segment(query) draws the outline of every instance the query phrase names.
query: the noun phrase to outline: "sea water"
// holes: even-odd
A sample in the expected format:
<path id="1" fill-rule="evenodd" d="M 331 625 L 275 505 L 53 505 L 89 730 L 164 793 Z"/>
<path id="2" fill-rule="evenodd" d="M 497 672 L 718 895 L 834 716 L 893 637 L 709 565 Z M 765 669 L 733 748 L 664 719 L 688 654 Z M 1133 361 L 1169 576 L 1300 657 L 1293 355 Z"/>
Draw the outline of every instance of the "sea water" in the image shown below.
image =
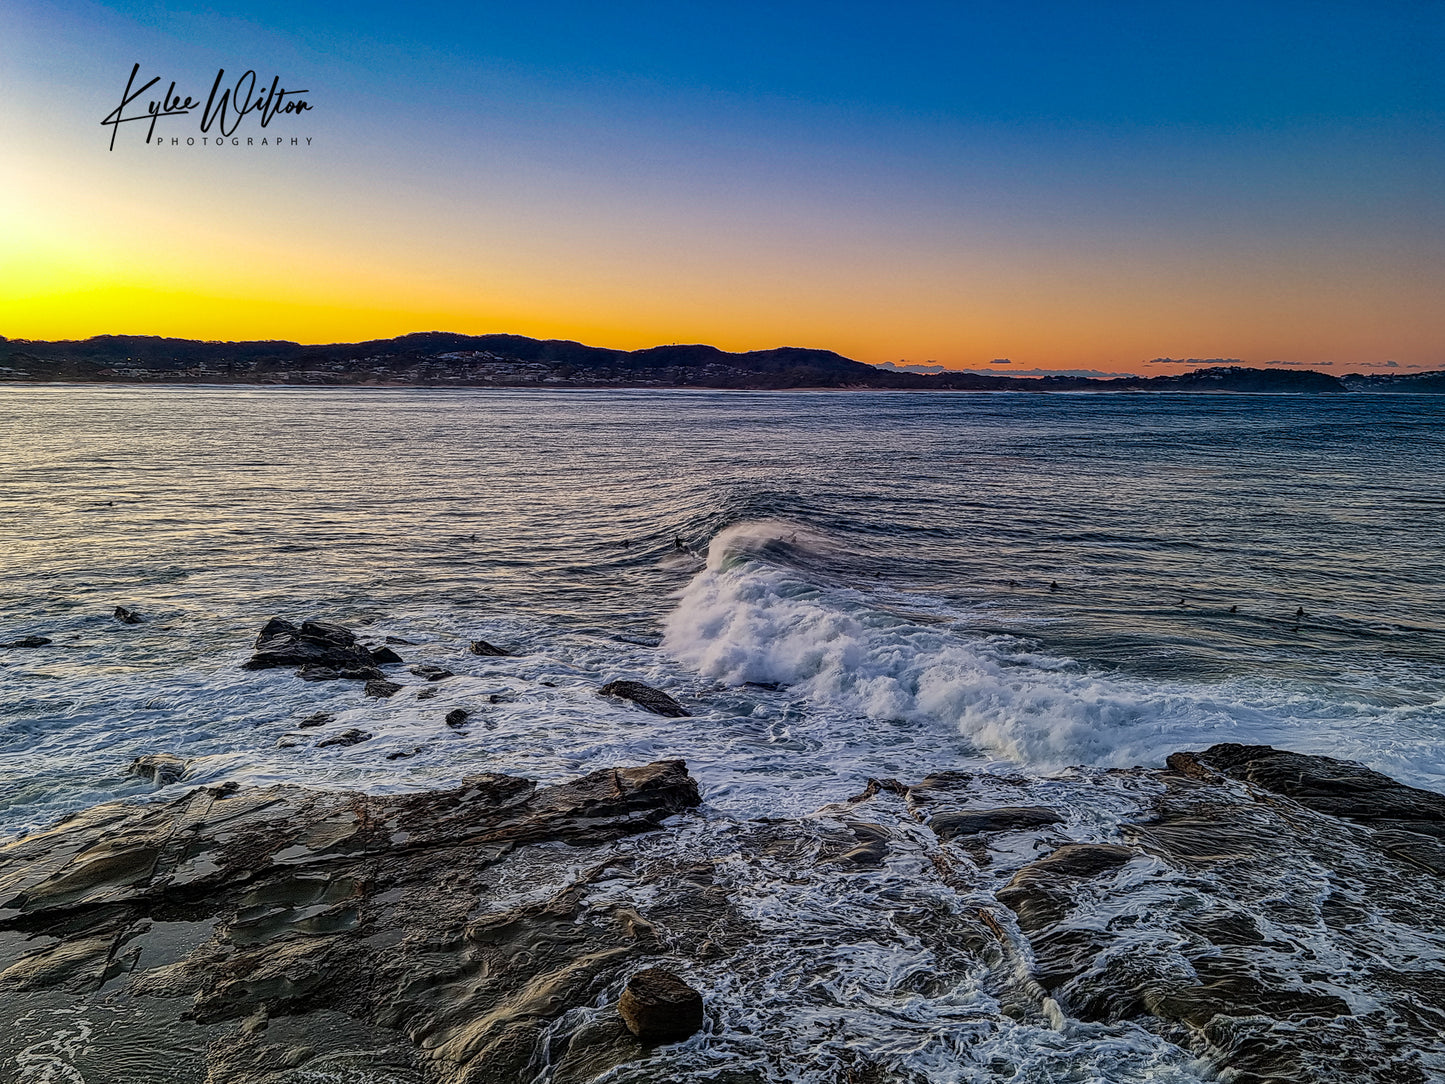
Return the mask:
<path id="1" fill-rule="evenodd" d="M 0 398 L 0 642 L 41 634 L 50 646 L 0 650 L 0 836 L 32 831 L 100 800 L 164 796 L 219 779 L 387 792 L 445 786 L 482 770 L 556 781 L 606 766 L 685 757 L 716 823 L 810 812 L 859 792 L 869 777 L 918 778 L 947 768 L 1064 778 L 1069 766 L 1161 766 L 1167 753 L 1231 740 L 1355 759 L 1414 785 L 1445 789 L 1445 397 L 490 390 L 6 386 Z M 340 622 L 377 645 L 392 637 L 406 664 L 388 669 L 408 687 L 389 699 L 367 699 L 359 682 L 302 682 L 287 670 L 243 671 L 258 629 L 271 616 Z M 1036 1079 L 1186 1079 L 1192 1071 L 1174 1048 L 1127 1028 L 1059 1048 L 1083 1075 Z M 637 678 L 675 695 L 693 715 L 669 720 L 596 695 L 605 681 Z M 185 781 L 160 790 L 124 771 L 144 753 L 173 753 L 192 761 Z M 752 906 L 801 913 L 826 880 L 768 889 L 760 879 Z M 923 1006 L 911 1033 L 934 1035 L 977 1012 L 968 1000 Z M 955 1060 L 922 1040 L 913 1063 L 939 1079 L 975 1079 Z M 840 947 L 863 988 L 898 961 Z M 319 738 L 352 727 L 372 736 L 358 745 L 317 747 Z M 454 670 L 426 700 L 418 663 Z M 510 658 L 471 655 L 475 638 L 507 648 Z M 1071 794 L 1073 824 L 1089 824 L 1088 800 Z M 335 716 L 323 729 L 297 727 L 318 710 Z M 1040 1056 L 1054 1039 L 1013 1036 Z M 463 728 L 442 722 L 456 706 L 470 712 Z M 120 604 L 143 618 L 131 626 L 112 616 Z"/>

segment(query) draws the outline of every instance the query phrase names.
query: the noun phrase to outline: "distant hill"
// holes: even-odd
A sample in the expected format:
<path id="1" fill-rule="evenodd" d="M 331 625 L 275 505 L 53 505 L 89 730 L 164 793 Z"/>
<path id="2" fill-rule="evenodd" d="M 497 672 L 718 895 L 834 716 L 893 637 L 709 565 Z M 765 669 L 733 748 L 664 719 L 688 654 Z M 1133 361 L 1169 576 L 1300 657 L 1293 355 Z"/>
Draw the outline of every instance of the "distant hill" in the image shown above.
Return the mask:
<path id="1" fill-rule="evenodd" d="M 143 336 L 100 336 L 80 341 L 53 342 L 0 339 L 0 382 L 224 383 L 320 385 L 439 386 L 688 387 L 752 389 L 821 388 L 881 388 L 943 390 L 1138 392 L 1142 391 L 1340 393 L 1348 391 L 1445 392 L 1445 372 L 1400 376 L 1352 374 L 1343 379 L 1310 370 L 1259 369 L 1236 365 L 1208 367 L 1180 375 L 1153 377 L 1018 377 L 950 371 L 923 373 L 864 364 L 827 350 L 789 347 L 733 354 L 708 345 L 670 345 L 627 351 L 505 334 L 473 336 L 428 331 L 384 340 L 307 346 L 287 341 L 216 342 Z"/>
<path id="2" fill-rule="evenodd" d="M 1431 371 L 1422 373 L 1406 374 L 1348 374 L 1340 378 L 1348 390 L 1364 392 L 1409 393 L 1445 393 L 1445 371 Z"/>

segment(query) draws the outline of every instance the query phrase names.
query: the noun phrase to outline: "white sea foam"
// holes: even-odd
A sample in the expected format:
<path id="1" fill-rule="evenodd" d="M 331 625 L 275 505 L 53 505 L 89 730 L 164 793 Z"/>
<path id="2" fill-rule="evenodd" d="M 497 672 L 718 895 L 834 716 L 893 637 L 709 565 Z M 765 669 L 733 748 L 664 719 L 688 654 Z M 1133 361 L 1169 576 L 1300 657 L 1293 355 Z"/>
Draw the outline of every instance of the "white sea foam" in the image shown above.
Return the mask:
<path id="1" fill-rule="evenodd" d="M 1340 701 L 1336 694 L 1258 677 L 1213 683 L 1168 682 L 1090 671 L 1063 659 L 1022 650 L 1015 639 L 969 635 L 965 628 L 911 622 L 883 609 L 865 591 L 813 582 L 794 567 L 765 558 L 783 540 L 818 550 L 827 543 L 782 522 L 742 524 L 718 534 L 711 547 L 707 568 L 686 585 L 665 625 L 664 649 L 705 678 L 730 685 L 779 683 L 809 700 L 814 711 L 884 722 L 946 723 L 984 753 L 1047 771 L 1081 763 L 1101 766 L 1158 765 L 1170 751 L 1228 741 L 1274 744 L 1365 761 L 1397 777 L 1437 787 L 1445 775 L 1441 704 L 1384 707 Z"/>

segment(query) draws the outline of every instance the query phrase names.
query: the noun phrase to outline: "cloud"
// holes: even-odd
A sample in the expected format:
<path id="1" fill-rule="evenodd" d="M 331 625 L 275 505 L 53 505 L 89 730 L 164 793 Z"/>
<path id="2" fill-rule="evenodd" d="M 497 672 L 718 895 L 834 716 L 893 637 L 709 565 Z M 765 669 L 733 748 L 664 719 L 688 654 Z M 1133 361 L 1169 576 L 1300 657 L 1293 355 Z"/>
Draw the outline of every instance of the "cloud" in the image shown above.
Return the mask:
<path id="1" fill-rule="evenodd" d="M 1328 367 L 1332 367 L 1336 364 L 1331 361 L 1310 362 L 1300 361 L 1289 361 L 1276 359 L 1264 363 L 1269 366 L 1278 366 L 1314 369 Z"/>
<path id="2" fill-rule="evenodd" d="M 988 369 L 965 369 L 959 371 L 975 375 L 1018 377 L 1034 377 L 1057 376 L 1099 378 L 1111 378 L 1131 375 L 1126 373 L 1107 372 L 1093 369 L 1037 369 L 1017 370 L 1004 374 Z"/>
<path id="3" fill-rule="evenodd" d="M 1012 363 L 1011 359 L 1005 358 L 997 358 L 990 361 L 988 364 L 996 366 L 1011 365 Z"/>

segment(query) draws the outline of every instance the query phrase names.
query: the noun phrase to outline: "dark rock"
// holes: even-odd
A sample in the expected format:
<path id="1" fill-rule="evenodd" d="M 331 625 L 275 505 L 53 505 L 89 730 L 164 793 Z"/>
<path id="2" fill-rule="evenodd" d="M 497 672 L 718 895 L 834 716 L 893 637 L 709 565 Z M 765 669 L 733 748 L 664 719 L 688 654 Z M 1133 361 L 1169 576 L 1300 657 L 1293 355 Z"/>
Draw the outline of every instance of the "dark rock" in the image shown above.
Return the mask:
<path id="1" fill-rule="evenodd" d="M 334 714 L 324 711 L 320 711 L 312 714 L 299 722 L 298 726 L 302 728 L 309 728 L 322 726 L 330 723 L 334 721 Z"/>
<path id="2" fill-rule="evenodd" d="M 335 746 L 351 746 L 371 739 L 374 735 L 356 728 L 348 728 L 340 733 L 324 739 L 316 744 L 317 749 Z"/>
<path id="3" fill-rule="evenodd" d="M 428 700 L 437 696 L 439 691 L 435 686 L 422 687 L 417 693 L 416 700 Z"/>
<path id="4" fill-rule="evenodd" d="M 453 672 L 445 668 L 431 665 L 420 665 L 411 668 L 409 672 L 428 681 L 440 681 L 454 676 Z"/>
<path id="5" fill-rule="evenodd" d="M 416 755 L 421 751 L 421 747 L 415 747 L 407 750 L 398 750 L 386 755 L 385 759 L 390 760 L 409 758 Z"/>
<path id="6" fill-rule="evenodd" d="M 863 791 L 858 794 L 847 799 L 848 803 L 853 804 L 860 803 L 871 799 L 881 793 L 890 793 L 901 796 L 906 796 L 909 790 L 907 786 L 895 779 L 889 778 L 878 779 L 869 778 Z"/>
<path id="7" fill-rule="evenodd" d="M 1386 828 L 1374 832 L 1374 842 L 1385 852 L 1445 878 L 1445 845 L 1430 836 L 1411 831 L 1394 828 Z"/>
<path id="8" fill-rule="evenodd" d="M 1430 835 L 1397 827 L 1402 823 L 1430 827 L 1431 794 L 1401 786 L 1355 766 L 1258 747 L 1231 746 L 1171 757 L 1165 773 L 1135 769 L 1110 773 L 1110 786 L 1161 788 L 1141 803 L 1138 820 L 1118 825 L 1140 850 L 1101 844 L 1070 845 L 1020 869 L 996 898 L 1014 909 L 1029 944 L 1033 977 L 1071 1017 L 1086 1021 L 1134 1020 L 1213 1063 L 1222 1078 L 1255 1084 L 1318 1081 L 1425 1084 L 1429 1066 L 1445 1052 L 1438 1035 L 1445 1016 L 1445 989 L 1432 967 L 1400 952 L 1395 934 L 1375 934 L 1379 926 L 1439 929 L 1445 921 L 1440 889 L 1445 849 Z M 1355 803 L 1364 788 L 1382 793 L 1386 817 L 1358 824 L 1335 817 L 1342 798 Z M 1133 856 L 1140 857 L 1140 868 L 1103 880 Z M 1349 974 L 1350 1004 L 1342 996 L 1341 974 Z"/>
<path id="9" fill-rule="evenodd" d="M 373 698 L 389 698 L 404 687 L 400 684 L 386 680 L 369 680 L 364 687 L 365 696 Z"/>
<path id="10" fill-rule="evenodd" d="M 126 624 L 138 624 L 142 622 L 141 616 L 134 611 L 121 606 L 116 606 L 113 614 L 116 619 Z"/>
<path id="11" fill-rule="evenodd" d="M 445 717 L 445 722 L 448 727 L 455 728 L 459 728 L 465 725 L 469 716 L 468 710 L 457 708 L 449 712 Z"/>
<path id="12" fill-rule="evenodd" d="M 297 670 L 296 675 L 305 681 L 350 680 L 375 680 L 384 678 L 383 672 L 373 666 L 359 667 L 361 666 L 346 667 L 339 669 L 318 664 L 308 664 Z"/>
<path id="13" fill-rule="evenodd" d="M 306 620 L 299 627 L 274 617 L 263 627 L 255 643 L 255 654 L 242 668 L 250 670 L 295 666 L 299 667 L 316 666 L 336 671 L 339 676 L 375 671 L 375 664 L 368 650 L 357 643 L 355 634 L 341 626 Z"/>
<path id="14" fill-rule="evenodd" d="M 384 642 L 389 645 L 406 646 L 414 646 L 414 642 L 400 637 L 388 635 L 385 638 Z"/>
<path id="15" fill-rule="evenodd" d="M 481 639 L 470 642 L 470 650 L 473 655 L 492 657 L 510 657 L 512 653 Z"/>
<path id="16" fill-rule="evenodd" d="M 992 832 L 1023 830 L 1061 823 L 1063 818 L 1053 810 L 1043 807 L 1004 807 L 992 809 L 943 813 L 936 814 L 929 821 L 929 826 L 940 839 L 948 840 L 957 837 Z"/>
<path id="17" fill-rule="evenodd" d="M 1445 839 L 1445 795 L 1410 787 L 1356 763 L 1278 750 L 1271 747 L 1228 743 L 1216 745 L 1201 753 L 1175 753 L 1168 758 L 1169 768 L 1188 774 L 1196 773 L 1200 765 L 1225 775 L 1283 795 L 1310 809 L 1364 823 L 1394 822 L 1425 834 Z"/>
<path id="18" fill-rule="evenodd" d="M 127 774 L 141 777 L 162 786 L 177 782 L 185 773 L 189 761 L 171 754 L 147 754 L 134 759 L 127 768 Z"/>
<path id="19" fill-rule="evenodd" d="M 619 999 L 618 1013 L 630 1031 L 645 1042 L 670 1042 L 682 1040 L 699 1030 L 703 1024 L 703 1001 L 700 993 L 671 972 L 661 968 L 648 968 L 631 976 Z"/>
<path id="20" fill-rule="evenodd" d="M 599 695 L 627 700 L 652 713 L 670 717 L 688 717 L 690 713 L 666 693 L 640 682 L 628 680 L 610 682 L 599 690 Z"/>
<path id="21" fill-rule="evenodd" d="M 30 635 L 15 640 L 0 644 L 0 649 L 23 648 L 34 648 L 48 645 L 52 643 L 51 639 L 42 636 Z"/>
<path id="22" fill-rule="evenodd" d="M 1116 869 L 1128 863 L 1138 853 L 1131 848 L 1114 844 L 1094 843 L 1071 843 L 1060 847 L 1045 857 L 1031 864 L 1015 878 L 1015 883 L 1025 876 L 1085 878 Z"/>
<path id="23" fill-rule="evenodd" d="M 389 647 L 383 646 L 376 648 L 368 648 L 368 653 L 373 663 L 378 665 L 395 664 L 403 661 L 400 655 Z"/>

